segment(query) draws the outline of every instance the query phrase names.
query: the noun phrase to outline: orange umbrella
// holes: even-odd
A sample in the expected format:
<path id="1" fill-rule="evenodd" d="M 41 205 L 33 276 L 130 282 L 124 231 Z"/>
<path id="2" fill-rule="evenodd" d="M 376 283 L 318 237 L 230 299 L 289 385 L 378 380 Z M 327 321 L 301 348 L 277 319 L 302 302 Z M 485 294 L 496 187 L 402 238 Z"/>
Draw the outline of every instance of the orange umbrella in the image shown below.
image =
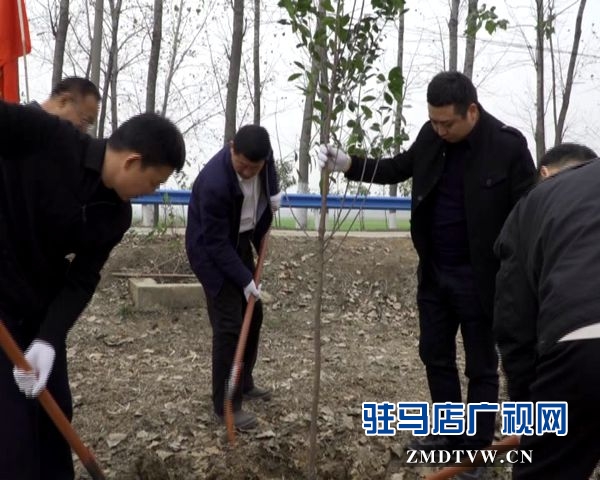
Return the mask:
<path id="1" fill-rule="evenodd" d="M 19 92 L 18 65 L 18 57 L 25 55 L 31 51 L 31 44 L 24 0 L 0 0 L 0 98 L 6 101 L 18 103 L 20 99 Z"/>

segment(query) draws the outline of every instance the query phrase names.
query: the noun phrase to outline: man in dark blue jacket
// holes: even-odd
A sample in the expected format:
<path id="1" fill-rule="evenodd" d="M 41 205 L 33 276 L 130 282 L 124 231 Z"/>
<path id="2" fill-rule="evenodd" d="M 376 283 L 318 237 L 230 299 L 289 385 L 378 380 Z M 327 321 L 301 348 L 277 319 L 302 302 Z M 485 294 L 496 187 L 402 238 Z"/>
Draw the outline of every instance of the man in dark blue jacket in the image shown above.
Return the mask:
<path id="1" fill-rule="evenodd" d="M 106 140 L 94 139 L 75 128 L 73 124 L 38 108 L 7 104 L 0 101 L 0 266 L 0 318 L 23 350 L 33 372 L 25 372 L 13 367 L 8 358 L 0 351 L 0 409 L 2 416 L 0 431 L 0 478 L 26 480 L 74 480 L 72 456 L 69 446 L 35 399 L 46 386 L 68 418 L 72 418 L 72 402 L 67 369 L 66 339 L 69 331 L 92 297 L 100 278 L 100 272 L 112 249 L 121 239 L 131 222 L 131 198 L 152 192 L 176 170 L 182 169 L 185 158 L 185 149 L 181 133 L 170 121 L 153 114 L 143 114 L 126 121 Z"/>
<path id="2" fill-rule="evenodd" d="M 212 397 L 215 415 L 222 419 L 226 384 L 231 370 L 247 301 L 251 294 L 260 299 L 260 285 L 256 286 L 253 279 L 254 265 L 252 245 L 258 250 L 261 241 L 269 228 L 280 198 L 278 182 L 268 132 L 260 126 L 246 125 L 237 132 L 232 142 L 213 157 L 200 172 L 194 183 L 190 200 L 186 236 L 186 249 L 192 269 L 204 287 L 209 317 L 213 331 L 212 356 Z M 240 377 L 240 386 L 233 399 L 235 425 L 240 430 L 253 428 L 257 422 L 253 414 L 242 409 L 242 396 L 247 399 L 268 399 L 271 393 L 254 385 L 253 370 L 256 362 L 259 337 L 263 314 L 262 303 L 257 300 L 246 345 L 243 371 Z"/>

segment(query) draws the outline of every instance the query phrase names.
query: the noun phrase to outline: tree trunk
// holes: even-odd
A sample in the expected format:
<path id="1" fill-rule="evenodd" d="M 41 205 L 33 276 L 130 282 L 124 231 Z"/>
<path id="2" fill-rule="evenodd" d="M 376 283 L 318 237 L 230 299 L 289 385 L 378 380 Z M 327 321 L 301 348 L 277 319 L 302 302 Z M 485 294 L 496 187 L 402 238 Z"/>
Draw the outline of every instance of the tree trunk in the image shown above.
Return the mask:
<path id="1" fill-rule="evenodd" d="M 234 14 L 233 17 L 233 30 L 231 47 L 231 51 L 227 89 L 225 116 L 224 143 L 228 142 L 234 137 L 236 130 L 236 123 L 237 103 L 241 62 L 243 36 L 244 10 L 244 0 L 234 0 L 233 7 Z"/>
<path id="2" fill-rule="evenodd" d="M 452 0 L 450 16 L 448 24 L 449 32 L 449 63 L 448 70 L 453 71 L 457 71 L 457 54 L 458 32 L 458 16 L 459 10 L 460 0 Z"/>
<path id="3" fill-rule="evenodd" d="M 298 157 L 299 164 L 298 173 L 298 193 L 309 193 L 309 176 L 310 154 L 314 105 L 320 68 L 320 62 L 316 55 L 312 55 L 310 75 L 304 97 L 305 102 L 304 107 Z M 307 229 L 307 209 L 296 209 L 294 216 L 296 220 L 297 228 L 304 230 Z M 321 29 L 320 15 L 317 19 L 316 32 Z"/>
<path id="4" fill-rule="evenodd" d="M 104 81 L 103 91 L 108 92 L 112 78 L 116 75 L 115 60 L 118 49 L 118 32 L 120 17 L 122 0 L 117 0 L 116 5 L 114 0 L 109 0 L 109 4 L 111 19 L 111 43 Z M 98 137 L 103 139 L 106 118 L 107 102 L 108 95 L 104 94 L 102 98 L 100 113 L 98 121 Z"/>
<path id="5" fill-rule="evenodd" d="M 403 68 L 404 38 L 405 14 L 403 10 L 399 15 L 398 32 L 397 57 L 397 66 L 400 70 L 403 77 L 404 75 Z M 403 115 L 403 102 L 397 102 L 394 123 L 394 138 L 400 138 L 402 133 Z M 397 229 L 396 210 L 390 210 L 387 220 L 388 224 L 388 229 L 393 230 Z M 397 183 L 389 186 L 389 197 L 397 197 L 398 187 Z M 400 153 L 401 146 L 398 142 L 394 148 L 394 154 L 396 155 Z"/>
<path id="6" fill-rule="evenodd" d="M 256 125 L 260 125 L 261 115 L 261 87 L 260 64 L 260 4 L 260 0 L 254 0 L 254 31 L 253 54 L 254 80 L 253 79 L 254 91 L 254 118 L 253 123 Z"/>
<path id="7" fill-rule="evenodd" d="M 544 37 L 545 27 L 544 4 L 543 0 L 536 0 L 536 57 L 535 61 L 536 75 L 536 125 L 534 134 L 536 145 L 536 160 L 538 163 L 546 151 L 545 144 L 544 103 L 545 98 L 544 87 Z"/>
<path id="8" fill-rule="evenodd" d="M 467 31 L 465 51 L 465 58 L 463 72 L 468 78 L 472 78 L 474 62 L 477 28 L 476 30 L 478 3 L 478 0 L 468 0 L 467 27 Z"/>
<path id="9" fill-rule="evenodd" d="M 60 2 L 58 22 L 55 39 L 55 45 L 53 62 L 52 85 L 53 87 L 61 81 L 63 73 L 64 56 L 69 22 L 69 0 L 61 0 Z"/>
<path id="10" fill-rule="evenodd" d="M 151 48 L 147 75 L 146 98 L 146 112 L 155 112 L 156 102 L 156 87 L 160 54 L 162 35 L 163 0 L 154 0 L 153 25 Z"/>
<path id="11" fill-rule="evenodd" d="M 161 113 L 162 116 L 166 116 L 167 113 L 168 101 L 170 93 L 170 89 L 173 77 L 177 69 L 176 65 L 179 42 L 181 41 L 180 34 L 184 5 L 184 0 L 180 0 L 173 41 L 169 62 L 169 66 L 165 82 L 165 91 L 163 99 L 163 103 Z"/>
<path id="12" fill-rule="evenodd" d="M 96 0 L 94 22 L 92 45 L 91 52 L 91 70 L 90 79 L 97 87 L 100 83 L 100 70 L 102 47 L 104 0 Z M 91 136 L 96 136 L 96 124 L 91 132 Z"/>
<path id="13" fill-rule="evenodd" d="M 583 15 L 586 3 L 586 0 L 581 0 L 580 3 L 576 19 L 574 36 L 573 41 L 573 45 L 571 51 L 565 86 L 562 101 L 555 132 L 555 139 L 554 144 L 557 145 L 561 143 L 564 135 L 565 122 L 570 100 L 574 78 L 579 46 L 582 30 L 581 28 Z"/>

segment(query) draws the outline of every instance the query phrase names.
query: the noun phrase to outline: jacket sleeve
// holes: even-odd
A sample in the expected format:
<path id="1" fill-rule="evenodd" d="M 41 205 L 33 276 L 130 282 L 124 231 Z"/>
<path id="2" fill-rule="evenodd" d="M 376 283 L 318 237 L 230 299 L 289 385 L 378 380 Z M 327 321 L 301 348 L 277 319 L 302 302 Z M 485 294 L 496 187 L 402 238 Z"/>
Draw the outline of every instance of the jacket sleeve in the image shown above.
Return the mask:
<path id="1" fill-rule="evenodd" d="M 501 263 L 497 274 L 494 313 L 494 334 L 500 354 L 502 365 L 507 378 L 509 398 L 514 401 L 529 401 L 529 389 L 535 377 L 537 330 L 536 326 L 538 314 L 537 299 L 525 271 L 524 252 L 520 231 L 521 201 L 509 216 L 494 246 L 494 250 Z"/>
<path id="2" fill-rule="evenodd" d="M 511 127 L 503 126 L 503 130 L 511 135 L 514 139 L 515 143 L 513 155 L 511 159 L 510 171 L 511 205 L 514 206 L 525 193 L 533 186 L 536 176 L 536 168 L 525 138 L 519 131 Z"/>
<path id="3" fill-rule="evenodd" d="M 353 156 L 350 168 L 345 174 L 346 178 L 349 180 L 359 181 L 367 183 L 386 184 L 395 184 L 406 180 L 413 176 L 413 151 L 414 143 L 410 149 L 393 157 L 378 159 Z"/>
<path id="4" fill-rule="evenodd" d="M 113 229 L 114 234 L 100 245 L 89 246 L 77 252 L 67 271 L 64 286 L 55 297 L 47 310 L 46 315 L 41 325 L 38 338 L 45 340 L 57 349 L 63 344 L 70 329 L 74 324 L 91 299 L 101 278 L 100 273 L 112 250 L 121 240 L 131 223 L 131 208 L 122 211 L 114 226 L 108 227 Z"/>
<path id="5" fill-rule="evenodd" d="M 249 284 L 253 277 L 251 272 L 244 264 L 231 242 L 231 238 L 237 236 L 238 232 L 231 231 L 234 227 L 230 220 L 230 213 L 234 208 L 234 197 L 228 192 L 224 192 L 222 188 L 214 188 L 214 184 L 209 185 L 210 182 L 200 182 L 194 187 L 198 195 L 193 197 L 191 201 L 196 202 L 197 210 L 199 216 L 200 236 L 205 240 L 202 246 L 191 246 L 191 248 L 204 248 L 216 267 L 229 279 L 242 289 Z"/>

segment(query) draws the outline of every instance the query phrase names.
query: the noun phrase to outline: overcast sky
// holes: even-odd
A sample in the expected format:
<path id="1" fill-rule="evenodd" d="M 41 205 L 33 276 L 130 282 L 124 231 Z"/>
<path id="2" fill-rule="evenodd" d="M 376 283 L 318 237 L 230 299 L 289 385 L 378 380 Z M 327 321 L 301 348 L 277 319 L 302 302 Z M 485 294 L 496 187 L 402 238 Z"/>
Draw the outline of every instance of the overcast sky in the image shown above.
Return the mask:
<path id="1" fill-rule="evenodd" d="M 500 18 L 509 19 L 508 31 L 498 31 L 490 36 L 484 30 L 478 33 L 473 81 L 478 88 L 480 101 L 484 108 L 504 122 L 520 129 L 528 139 L 531 151 L 535 151 L 532 132 L 535 119 L 535 72 L 532 60 L 534 44 L 534 0 L 490 0 L 487 5 L 495 4 Z M 295 48 L 296 40 L 289 29 L 276 22 L 286 14 L 276 6 L 276 0 L 265 0 L 262 33 L 262 51 L 265 56 L 265 71 L 262 76 L 269 79 L 263 99 L 263 123 L 271 133 L 276 151 L 284 158 L 292 158 L 297 147 L 301 125 L 303 98 L 298 87 L 287 82 L 288 76 L 298 70 L 292 63 L 300 53 Z M 449 0 L 408 0 L 407 6 L 404 65 L 407 83 L 406 130 L 412 140 L 427 117 L 425 90 L 430 78 L 445 67 L 447 60 L 447 20 L 449 13 Z M 567 122 L 566 140 L 584 143 L 600 153 L 600 54 L 597 48 L 599 41 L 596 22 L 600 21 L 600 0 L 588 0 L 585 13 L 578 71 Z M 186 139 L 195 164 L 190 173 L 193 179 L 197 170 L 220 146 L 219 135 L 223 128 L 223 116 L 217 116 Z M 567 10 L 557 20 L 557 51 L 562 55 L 565 74 L 572 42 L 574 19 L 579 1 L 573 0 L 556 0 L 558 11 Z M 47 96 L 50 85 L 51 66 L 46 55 L 31 55 L 28 59 L 31 99 L 42 99 Z M 213 20 L 213 31 L 208 38 L 216 51 L 228 43 L 231 20 L 229 11 Z M 384 69 L 393 67 L 396 59 L 396 38 L 391 27 L 388 32 Z M 40 15 L 40 0 L 27 0 L 31 16 Z M 34 21 L 31 32 L 33 49 L 43 49 L 36 41 L 40 36 Z M 459 70 L 463 62 L 464 38 L 459 41 Z M 553 143 L 553 129 L 547 129 L 547 146 Z M 239 119 L 239 124 L 251 122 L 251 109 L 247 116 Z M 247 32 L 248 48 L 252 37 L 250 27 Z M 462 21 L 459 32 L 465 29 Z M 218 87 L 225 91 L 225 83 Z M 201 132 L 214 132 L 208 136 Z"/>

